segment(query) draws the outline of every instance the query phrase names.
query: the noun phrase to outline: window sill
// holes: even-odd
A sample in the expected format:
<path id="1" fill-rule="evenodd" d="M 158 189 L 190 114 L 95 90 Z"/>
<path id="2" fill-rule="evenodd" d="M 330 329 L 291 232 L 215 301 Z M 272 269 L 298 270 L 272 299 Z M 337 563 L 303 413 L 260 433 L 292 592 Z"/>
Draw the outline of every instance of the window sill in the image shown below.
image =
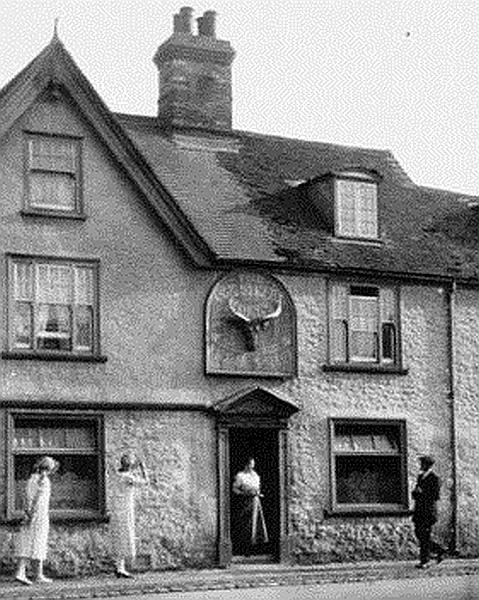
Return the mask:
<path id="1" fill-rule="evenodd" d="M 362 508 L 359 507 L 355 508 L 352 507 L 348 508 L 337 508 L 325 510 L 324 513 L 325 518 L 357 517 L 368 517 L 385 516 L 408 517 L 413 514 L 413 510 L 402 507 L 391 507 L 378 505 L 380 506 L 376 507 L 369 506 Z"/>
<path id="2" fill-rule="evenodd" d="M 71 212 L 59 210 L 47 209 L 42 209 L 28 208 L 20 211 L 20 214 L 25 217 L 36 217 L 59 218 L 77 220 L 85 221 L 87 218 L 86 214 L 77 212 Z"/>
<path id="3" fill-rule="evenodd" d="M 409 371 L 407 368 L 403 368 L 396 365 L 387 366 L 387 365 L 367 364 L 363 363 L 361 364 L 345 364 L 323 365 L 323 370 L 327 372 L 347 372 L 370 373 L 386 374 L 407 375 Z"/>
<path id="4" fill-rule="evenodd" d="M 37 360 L 52 361 L 75 362 L 89 362 L 104 363 L 107 361 L 107 357 L 103 355 L 78 355 L 67 353 L 49 353 L 33 351 L 29 352 L 13 351 L 5 351 L 1 353 L 1 358 L 9 360 Z"/>
<path id="5" fill-rule="evenodd" d="M 59 511 L 56 515 L 54 511 L 50 511 L 50 521 L 54 523 L 76 523 L 81 522 L 96 523 L 100 524 L 109 522 L 110 516 L 105 513 L 91 513 L 79 511 Z M 22 518 L 18 516 L 12 516 L 4 519 L 0 519 L 0 525 L 20 526 L 22 522 Z"/>
<path id="6" fill-rule="evenodd" d="M 356 243 L 376 246 L 380 247 L 384 245 L 384 241 L 379 238 L 372 238 L 352 237 L 354 236 L 349 237 L 341 234 L 337 234 L 332 237 L 334 242 L 351 243 Z"/>

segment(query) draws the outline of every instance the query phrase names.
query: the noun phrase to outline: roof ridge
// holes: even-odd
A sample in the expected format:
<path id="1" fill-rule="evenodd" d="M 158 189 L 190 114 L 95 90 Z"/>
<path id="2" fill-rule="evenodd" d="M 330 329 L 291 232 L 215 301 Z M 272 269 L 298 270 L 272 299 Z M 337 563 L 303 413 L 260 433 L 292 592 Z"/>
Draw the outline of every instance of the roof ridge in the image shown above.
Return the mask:
<path id="1" fill-rule="evenodd" d="M 296 137 L 292 137 L 276 134 L 267 134 L 239 129 L 232 129 L 231 134 L 238 134 L 250 137 L 254 137 L 260 139 L 277 140 L 295 142 L 307 145 L 330 147 L 332 146 L 349 150 L 361 151 L 367 153 L 388 154 L 396 160 L 390 148 L 378 148 L 363 146 L 357 146 L 337 143 L 335 142 L 327 142 L 319 140 L 309 140 Z M 156 121 L 156 115 L 144 115 L 112 111 L 114 115 L 121 119 L 122 118 L 134 120 L 149 120 Z"/>
<path id="2" fill-rule="evenodd" d="M 326 147 L 330 147 L 332 146 L 351 150 L 362 151 L 370 153 L 372 152 L 380 154 L 386 154 L 388 153 L 392 155 L 392 151 L 388 148 L 383 148 L 385 149 L 362 146 L 357 146 L 332 142 L 328 142 L 317 140 L 309 140 L 296 137 L 292 137 L 276 134 L 264 134 L 256 132 L 236 129 L 232 132 L 239 134 L 262 139 L 273 139 L 296 142 L 309 145 L 316 145 L 314 146 L 322 145 Z"/>
<path id="3" fill-rule="evenodd" d="M 424 191 L 429 192 L 436 194 L 438 193 L 442 195 L 453 196 L 459 199 L 463 198 L 466 200 L 476 200 L 479 198 L 479 194 L 476 195 L 464 192 L 457 191 L 431 186 L 424 185 L 420 185 L 419 188 Z"/>

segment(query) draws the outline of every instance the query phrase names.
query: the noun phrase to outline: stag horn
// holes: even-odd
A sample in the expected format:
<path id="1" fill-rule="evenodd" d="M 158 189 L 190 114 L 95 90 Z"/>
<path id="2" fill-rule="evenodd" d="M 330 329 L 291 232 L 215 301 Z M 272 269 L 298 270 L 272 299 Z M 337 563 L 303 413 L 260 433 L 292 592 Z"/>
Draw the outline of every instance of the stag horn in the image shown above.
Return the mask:
<path id="1" fill-rule="evenodd" d="M 249 323 L 252 319 L 243 313 L 238 306 L 237 299 L 233 298 L 230 298 L 228 302 L 229 307 L 232 313 L 236 316 L 244 321 Z"/>
<path id="2" fill-rule="evenodd" d="M 264 321 L 276 318 L 281 314 L 282 310 L 282 299 L 280 295 L 279 297 L 277 306 L 274 311 L 262 317 L 263 322 Z"/>

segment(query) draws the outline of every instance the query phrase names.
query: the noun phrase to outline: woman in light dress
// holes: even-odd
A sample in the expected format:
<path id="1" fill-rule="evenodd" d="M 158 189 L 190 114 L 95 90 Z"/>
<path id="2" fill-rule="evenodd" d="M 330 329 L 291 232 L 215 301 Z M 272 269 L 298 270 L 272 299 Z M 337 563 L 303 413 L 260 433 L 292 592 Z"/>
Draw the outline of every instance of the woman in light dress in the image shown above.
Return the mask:
<path id="1" fill-rule="evenodd" d="M 255 471 L 255 462 L 254 458 L 249 458 L 243 470 L 237 473 L 235 479 L 233 486 L 233 491 L 236 496 L 236 506 L 233 531 L 234 539 L 237 540 L 240 551 L 246 555 L 251 554 L 252 550 L 261 542 L 268 543 L 268 535 L 261 502 L 262 495 L 260 488 L 261 487 L 259 474 Z"/>
<path id="2" fill-rule="evenodd" d="M 142 461 L 136 459 L 133 454 L 124 454 L 120 460 L 120 466 L 117 472 L 118 478 L 118 483 L 113 503 L 113 508 L 111 522 L 112 543 L 117 577 L 131 578 L 132 576 L 126 569 L 126 560 L 134 561 L 136 554 L 135 527 L 135 494 L 137 486 L 148 484 L 149 480 L 147 471 Z"/>
<path id="3" fill-rule="evenodd" d="M 16 576 L 16 580 L 25 585 L 31 585 L 32 581 L 26 575 L 27 560 L 36 560 L 38 565 L 37 581 L 47 583 L 51 581 L 43 574 L 43 564 L 47 554 L 49 527 L 49 507 L 51 491 L 50 475 L 58 468 L 58 462 L 48 456 L 43 456 L 35 465 L 26 487 L 26 498 L 25 515 L 19 532 L 17 553 L 19 558 Z"/>

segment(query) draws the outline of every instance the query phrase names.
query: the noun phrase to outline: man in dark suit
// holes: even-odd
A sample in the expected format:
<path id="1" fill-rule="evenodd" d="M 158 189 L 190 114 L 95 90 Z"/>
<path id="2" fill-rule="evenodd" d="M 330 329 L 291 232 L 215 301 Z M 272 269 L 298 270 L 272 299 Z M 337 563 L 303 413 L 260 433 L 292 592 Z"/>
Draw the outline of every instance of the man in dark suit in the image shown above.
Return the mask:
<path id="1" fill-rule="evenodd" d="M 433 526 L 437 520 L 437 505 L 440 495 L 440 482 L 439 478 L 432 470 L 434 459 L 429 456 L 423 456 L 419 458 L 420 467 L 420 471 L 417 479 L 417 483 L 412 493 L 415 502 L 412 520 L 415 525 L 415 534 L 419 542 L 420 548 L 420 561 L 416 568 L 423 568 L 428 564 L 431 553 L 435 554 L 437 563 L 441 562 L 446 552 L 444 548 L 431 539 L 431 531 Z"/>

